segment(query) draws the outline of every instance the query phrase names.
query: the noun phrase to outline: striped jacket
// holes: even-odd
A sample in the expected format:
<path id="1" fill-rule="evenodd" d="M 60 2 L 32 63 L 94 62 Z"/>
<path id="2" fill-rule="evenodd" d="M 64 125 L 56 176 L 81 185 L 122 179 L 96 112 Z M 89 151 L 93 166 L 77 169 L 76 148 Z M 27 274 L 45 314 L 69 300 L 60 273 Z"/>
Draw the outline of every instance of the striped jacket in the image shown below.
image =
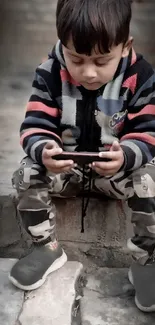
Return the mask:
<path id="1" fill-rule="evenodd" d="M 152 160 L 155 155 L 155 75 L 151 66 L 145 61 L 141 55 L 137 55 L 132 48 L 130 52 L 129 56 L 121 60 L 113 80 L 108 83 L 96 91 L 89 91 L 85 89 L 74 80 L 67 71 L 66 66 L 62 52 L 62 46 L 60 41 L 58 41 L 47 61 L 43 63 L 37 68 L 32 87 L 32 94 L 28 103 L 25 118 L 21 126 L 21 144 L 27 155 L 42 165 L 42 149 L 49 140 L 54 139 L 64 150 L 71 151 L 100 151 L 105 147 L 109 146 L 113 143 L 114 139 L 118 139 L 124 152 L 125 158 L 124 170 L 134 170 L 146 163 Z"/>

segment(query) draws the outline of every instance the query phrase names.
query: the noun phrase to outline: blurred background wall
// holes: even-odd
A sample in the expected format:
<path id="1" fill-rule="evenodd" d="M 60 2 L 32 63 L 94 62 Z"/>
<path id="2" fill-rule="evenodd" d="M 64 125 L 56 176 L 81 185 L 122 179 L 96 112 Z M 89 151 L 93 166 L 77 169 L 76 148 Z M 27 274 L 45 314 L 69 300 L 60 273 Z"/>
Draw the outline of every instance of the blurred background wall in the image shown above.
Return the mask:
<path id="1" fill-rule="evenodd" d="M 56 0 L 0 0 L 0 67 L 1 75 L 18 75 L 27 77 L 31 75 L 36 67 L 48 53 L 57 39 L 55 27 L 55 16 Z M 142 52 L 149 61 L 151 63 L 155 66 L 155 0 L 140 0 L 133 3 L 133 17 L 132 21 L 131 32 L 135 39 L 135 47 L 138 52 Z"/>

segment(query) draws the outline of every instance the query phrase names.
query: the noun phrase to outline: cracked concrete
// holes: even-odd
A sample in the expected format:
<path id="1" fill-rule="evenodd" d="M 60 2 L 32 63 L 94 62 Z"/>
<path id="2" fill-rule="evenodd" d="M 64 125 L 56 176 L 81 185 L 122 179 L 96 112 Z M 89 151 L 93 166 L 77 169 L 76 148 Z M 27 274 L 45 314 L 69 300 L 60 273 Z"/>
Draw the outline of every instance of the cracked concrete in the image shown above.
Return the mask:
<path id="1" fill-rule="evenodd" d="M 0 259 L 0 324 L 7 325 L 15 325 L 19 315 L 22 309 L 24 301 L 24 292 L 14 287 L 10 282 L 8 278 L 8 275 L 11 268 L 16 261 L 17 260 L 5 259 Z"/>
<path id="2" fill-rule="evenodd" d="M 72 309 L 74 302 L 76 294 L 75 289 L 75 285 L 76 281 L 80 274 L 82 270 L 82 264 L 75 262 L 69 262 L 59 270 L 50 275 L 44 285 L 40 288 L 34 291 L 25 294 L 25 300 L 23 308 L 19 318 L 19 322 L 23 325 L 45 325 L 61 325 L 59 324 L 67 325 L 71 325 L 71 321 Z"/>
<path id="3" fill-rule="evenodd" d="M 83 265 L 78 262 L 68 262 L 59 270 L 49 275 L 44 285 L 38 289 L 24 294 L 24 291 L 17 289 L 9 282 L 8 277 L 9 272 L 16 260 L 6 259 L 0 259 L 0 324 L 7 325 L 61 325 L 59 324 L 68 325 L 72 325 L 72 318 L 73 308 L 76 297 L 76 283 L 82 271 Z M 76 320 L 74 316 L 74 325 Z"/>
<path id="4" fill-rule="evenodd" d="M 92 273 L 87 275 L 87 283 L 84 289 L 84 295 L 81 301 L 81 313 L 82 325 L 145 325 L 154 324 L 155 313 L 149 314 L 143 313 L 136 308 L 134 301 L 134 289 L 129 282 L 127 275 L 128 269 L 119 269 L 99 268 Z"/>

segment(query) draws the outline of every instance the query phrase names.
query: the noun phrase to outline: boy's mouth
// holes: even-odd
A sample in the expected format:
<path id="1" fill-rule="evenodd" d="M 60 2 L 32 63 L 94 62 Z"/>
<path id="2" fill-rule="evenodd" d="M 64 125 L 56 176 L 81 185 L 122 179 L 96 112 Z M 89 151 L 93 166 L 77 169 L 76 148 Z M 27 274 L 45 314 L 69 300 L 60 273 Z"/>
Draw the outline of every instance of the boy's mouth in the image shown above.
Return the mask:
<path id="1" fill-rule="evenodd" d="M 87 83 L 89 82 L 82 82 L 81 84 L 86 88 L 95 89 L 99 88 L 101 85 L 101 83 L 99 82 Z"/>
<path id="2" fill-rule="evenodd" d="M 100 84 L 100 82 L 90 82 L 92 83 L 86 82 L 82 82 L 82 84 L 87 85 L 91 87 L 91 86 L 95 86 Z"/>
<path id="3" fill-rule="evenodd" d="M 83 81 L 83 83 L 91 85 L 94 84 L 98 84 L 100 82 L 95 81 L 97 82 L 91 82 Z"/>

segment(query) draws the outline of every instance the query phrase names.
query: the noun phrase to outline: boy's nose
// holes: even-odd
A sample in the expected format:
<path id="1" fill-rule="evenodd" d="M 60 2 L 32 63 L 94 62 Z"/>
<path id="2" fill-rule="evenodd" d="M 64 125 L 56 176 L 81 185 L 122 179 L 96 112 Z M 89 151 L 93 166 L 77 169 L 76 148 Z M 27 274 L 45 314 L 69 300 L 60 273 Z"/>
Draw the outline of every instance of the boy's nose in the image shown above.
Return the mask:
<path id="1" fill-rule="evenodd" d="M 82 75 L 86 82 L 87 81 L 91 81 L 92 80 L 93 82 L 93 79 L 96 79 L 97 75 L 96 71 L 94 71 L 96 70 L 92 68 L 94 67 L 89 66 L 91 67 L 85 67 L 83 70 Z"/>

